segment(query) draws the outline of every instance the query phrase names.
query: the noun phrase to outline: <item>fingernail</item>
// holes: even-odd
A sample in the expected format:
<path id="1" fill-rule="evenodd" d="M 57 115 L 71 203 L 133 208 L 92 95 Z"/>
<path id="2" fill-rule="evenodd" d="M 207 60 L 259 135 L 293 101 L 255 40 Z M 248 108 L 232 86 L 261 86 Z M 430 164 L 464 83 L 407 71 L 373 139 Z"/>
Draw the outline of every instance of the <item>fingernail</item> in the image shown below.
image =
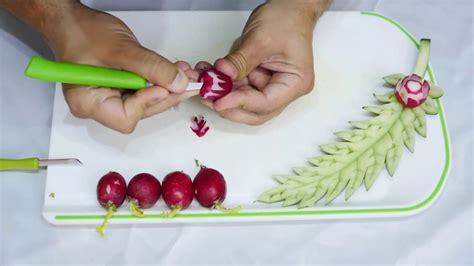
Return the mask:
<path id="1" fill-rule="evenodd" d="M 187 76 L 183 73 L 181 69 L 180 70 L 179 68 L 178 73 L 175 78 L 170 87 L 170 90 L 173 92 L 180 92 L 184 91 L 188 82 L 188 80 Z"/>

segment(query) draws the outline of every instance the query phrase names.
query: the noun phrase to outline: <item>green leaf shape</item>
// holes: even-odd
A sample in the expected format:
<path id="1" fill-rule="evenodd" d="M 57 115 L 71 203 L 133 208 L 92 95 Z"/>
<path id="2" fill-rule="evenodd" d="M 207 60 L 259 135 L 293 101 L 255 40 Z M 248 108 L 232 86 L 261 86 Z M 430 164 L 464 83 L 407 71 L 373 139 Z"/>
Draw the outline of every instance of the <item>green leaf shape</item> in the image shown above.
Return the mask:
<path id="1" fill-rule="evenodd" d="M 430 87 L 429 96 L 433 99 L 437 99 L 443 96 L 444 94 L 444 92 L 442 88 L 436 85 L 430 85 Z"/>
<path id="2" fill-rule="evenodd" d="M 345 199 L 348 200 L 362 184 L 369 190 L 385 167 L 390 175 L 394 175 L 404 151 L 404 146 L 413 154 L 415 146 L 415 137 L 416 133 L 426 138 L 427 131 L 426 114 L 433 115 L 438 113 L 436 103 L 430 96 L 421 106 L 414 108 L 407 108 L 398 102 L 392 91 L 383 95 L 374 95 L 380 105 L 364 107 L 365 110 L 376 115 L 368 121 L 354 121 L 350 122 L 353 128 L 349 130 L 334 133 L 342 141 L 319 146 L 325 155 L 309 158 L 310 166 L 300 166 L 293 169 L 294 173 L 289 175 L 278 175 L 274 177 L 280 184 L 274 188 L 261 194 L 257 201 L 268 203 L 282 201 L 284 206 L 298 205 L 298 208 L 311 207 L 324 198 L 327 205 L 345 191 Z"/>
<path id="3" fill-rule="evenodd" d="M 389 85 L 393 86 L 393 88 L 397 84 L 399 80 L 406 76 L 405 74 L 400 73 L 397 73 L 393 74 L 383 77 L 384 81 Z"/>
<path id="4" fill-rule="evenodd" d="M 420 106 L 425 112 L 427 114 L 434 115 L 438 114 L 438 111 L 437 106 L 435 102 L 431 97 L 427 97 L 426 101 L 421 105 Z"/>

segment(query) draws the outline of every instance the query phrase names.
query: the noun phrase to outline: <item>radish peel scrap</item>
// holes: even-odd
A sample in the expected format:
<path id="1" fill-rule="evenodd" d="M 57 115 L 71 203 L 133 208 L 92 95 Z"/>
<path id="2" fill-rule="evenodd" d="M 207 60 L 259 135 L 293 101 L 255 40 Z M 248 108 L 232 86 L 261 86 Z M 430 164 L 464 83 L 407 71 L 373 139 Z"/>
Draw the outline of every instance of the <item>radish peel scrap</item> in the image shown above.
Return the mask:
<path id="1" fill-rule="evenodd" d="M 210 127 L 205 124 L 207 124 L 207 120 L 201 115 L 193 117 L 192 122 L 191 129 L 198 137 L 202 137 L 208 132 L 209 128 Z"/>

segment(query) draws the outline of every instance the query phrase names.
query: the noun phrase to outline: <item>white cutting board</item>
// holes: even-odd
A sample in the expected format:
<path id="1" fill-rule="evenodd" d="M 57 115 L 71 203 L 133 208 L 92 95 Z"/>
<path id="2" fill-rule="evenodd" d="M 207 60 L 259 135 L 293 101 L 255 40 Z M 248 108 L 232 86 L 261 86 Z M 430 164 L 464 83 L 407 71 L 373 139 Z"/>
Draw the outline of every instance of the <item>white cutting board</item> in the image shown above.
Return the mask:
<path id="1" fill-rule="evenodd" d="M 280 116 L 261 126 L 255 127 L 237 124 L 224 120 L 194 99 L 182 104 L 177 111 L 173 109 L 141 122 L 133 135 L 123 135 L 108 129 L 93 121 L 76 119 L 70 114 L 59 85 L 56 90 L 49 158 L 77 157 L 84 163 L 84 167 L 58 166 L 48 168 L 43 213 L 47 221 L 54 224 L 100 224 L 104 211 L 96 201 L 96 183 L 101 176 L 111 170 L 120 172 L 128 180 L 137 173 L 150 172 L 161 180 L 170 171 L 183 170 L 193 177 L 196 173 L 195 158 L 206 165 L 220 170 L 226 176 L 228 187 L 226 206 L 243 206 L 243 212 L 230 215 L 204 209 L 195 202 L 176 219 L 161 219 L 158 214 L 166 208 L 162 200 L 153 208 L 146 211 L 147 218 L 139 219 L 130 217 L 126 203 L 110 223 L 138 223 L 281 220 L 402 216 L 419 212 L 431 204 L 439 194 L 446 181 L 450 163 L 449 141 L 443 115 L 427 116 L 428 138 L 416 137 L 415 155 L 405 151 L 395 176 L 391 179 L 385 169 L 368 193 L 362 186 L 347 203 L 340 195 L 329 207 L 320 202 L 314 207 L 299 210 L 295 207 L 282 208 L 281 203 L 269 204 L 254 202 L 260 193 L 275 186 L 272 175 L 290 173 L 292 167 L 306 164 L 306 159 L 320 154 L 318 146 L 335 140 L 332 132 L 350 129 L 347 121 L 367 118 L 361 107 L 375 103 L 371 93 L 386 91 L 381 76 L 398 72 L 410 73 L 418 51 L 409 36 L 386 18 L 372 14 L 355 12 L 327 12 L 320 20 L 315 30 L 314 42 L 316 74 L 316 88 L 312 93 L 294 102 Z M 211 62 L 227 53 L 235 38 L 239 36 L 248 16 L 248 12 L 192 12 L 113 12 L 128 24 L 143 45 L 173 60 L 186 60 L 194 64 L 202 59 Z M 211 128 L 205 137 L 197 138 L 189 128 L 191 116 L 202 114 L 206 117 Z"/>

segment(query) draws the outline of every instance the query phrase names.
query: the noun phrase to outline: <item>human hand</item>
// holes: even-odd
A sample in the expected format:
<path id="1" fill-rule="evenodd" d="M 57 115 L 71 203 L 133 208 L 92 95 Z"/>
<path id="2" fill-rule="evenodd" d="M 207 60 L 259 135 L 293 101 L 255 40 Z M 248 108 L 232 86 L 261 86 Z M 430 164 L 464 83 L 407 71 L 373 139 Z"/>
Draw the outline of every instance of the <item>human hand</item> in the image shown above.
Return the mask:
<path id="1" fill-rule="evenodd" d="M 181 63 L 174 64 L 152 51 L 141 46 L 129 28 L 119 19 L 111 15 L 91 9 L 77 3 L 64 17 L 54 30 L 44 29 L 44 35 L 59 61 L 108 67 L 127 70 L 142 76 L 151 82 L 154 86 L 134 92 L 124 91 L 109 88 L 63 84 L 64 95 L 72 113 L 76 117 L 93 119 L 106 126 L 123 133 L 131 133 L 135 128 L 140 120 L 164 111 L 197 94 L 197 91 L 183 92 L 189 82 Z"/>
<path id="2" fill-rule="evenodd" d="M 224 58 L 217 60 L 214 65 L 217 70 L 228 75 L 236 81 L 232 92 L 216 102 L 204 101 L 203 103 L 214 109 L 223 117 L 233 121 L 253 125 L 259 125 L 269 120 L 282 112 L 284 108 L 297 98 L 310 92 L 314 85 L 314 73 L 312 43 L 313 29 L 317 19 L 328 5 L 329 0 L 287 1 L 281 0 L 277 1 L 269 1 L 253 11 L 243 31 L 240 42 L 236 49 Z M 209 64 L 201 61 L 196 67 L 197 70 L 213 67 Z"/>

